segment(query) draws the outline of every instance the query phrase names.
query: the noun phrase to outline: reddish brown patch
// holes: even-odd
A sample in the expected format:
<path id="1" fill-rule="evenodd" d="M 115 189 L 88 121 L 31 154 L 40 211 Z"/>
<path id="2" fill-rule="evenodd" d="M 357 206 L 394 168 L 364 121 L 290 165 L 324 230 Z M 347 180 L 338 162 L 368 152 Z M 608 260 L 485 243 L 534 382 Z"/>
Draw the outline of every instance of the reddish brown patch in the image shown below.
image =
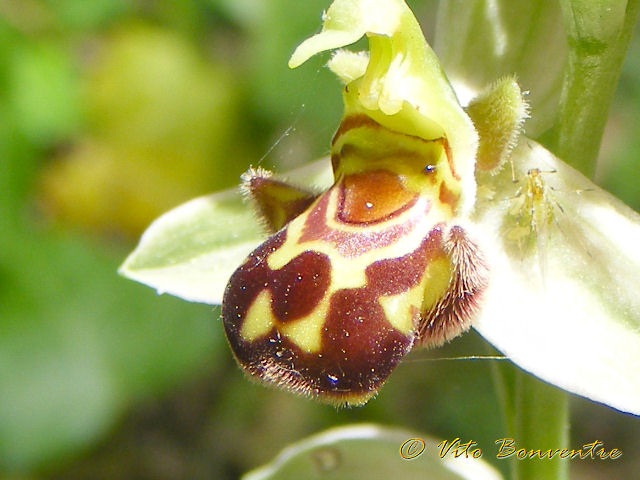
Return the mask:
<path id="1" fill-rule="evenodd" d="M 299 243 L 314 241 L 324 241 L 335 247 L 343 257 L 356 257 L 372 250 L 390 245 L 414 229 L 423 216 L 427 215 L 431 205 L 427 202 L 423 210 L 415 212 L 405 223 L 394 225 L 375 231 L 365 228 L 358 232 L 338 230 L 327 224 L 328 206 L 330 195 L 334 188 L 341 188 L 335 185 L 331 190 L 322 195 L 310 210 L 305 223 Z M 405 207 L 408 209 L 414 206 L 419 197 L 417 196 Z M 333 218 L 340 223 L 339 215 L 336 213 Z"/>
<path id="2" fill-rule="evenodd" d="M 387 321 L 382 308 L 370 290 L 365 287 L 358 289 L 347 289 L 338 291 L 332 296 L 323 337 L 323 375 L 318 378 L 320 389 L 327 393 L 344 391 L 359 392 L 374 391 L 378 389 L 401 359 L 413 347 L 414 335 L 406 335 L 394 329 Z"/>
<path id="3" fill-rule="evenodd" d="M 242 265 L 232 275 L 226 287 L 222 304 L 222 312 L 223 320 L 227 334 L 236 337 L 238 336 L 248 309 L 256 297 L 268 284 L 268 277 L 269 269 L 266 261 L 267 257 L 281 246 L 286 241 L 286 230 L 281 230 L 258 247 L 250 254 Z"/>
<path id="4" fill-rule="evenodd" d="M 270 291 L 272 298 L 272 313 L 282 323 L 303 317 L 312 311 L 324 296 L 330 281 L 331 264 L 327 256 L 318 252 L 306 251 L 294 258 L 279 270 L 270 270 L 266 258 L 282 245 L 286 237 L 286 230 L 281 230 L 253 251 L 243 265 L 236 270 L 230 279 L 224 294 L 222 309 L 223 320 L 229 336 L 238 336 L 249 308 L 260 292 L 266 289 Z"/>
<path id="5" fill-rule="evenodd" d="M 325 294 L 330 280 L 330 262 L 326 256 L 316 252 L 308 251 L 294 258 L 281 269 L 275 271 L 268 268 L 267 257 L 285 243 L 287 233 L 286 228 L 270 238 L 252 252 L 242 265 L 232 275 L 225 291 L 222 306 L 222 316 L 226 335 L 234 355 L 243 369 L 269 383 L 287 384 L 289 389 L 302 393 L 310 394 L 315 387 L 307 380 L 309 374 L 304 375 L 304 361 L 318 357 L 303 352 L 292 342 L 281 336 L 276 325 L 262 338 L 252 341 L 245 341 L 240 334 L 248 310 L 259 294 L 266 289 L 270 291 L 272 296 L 272 312 L 279 321 L 285 323 L 301 317 L 311 312 Z"/>
<path id="6" fill-rule="evenodd" d="M 351 399 L 361 402 L 377 391 L 404 355 L 410 351 L 415 341 L 414 335 L 400 333 L 388 322 L 378 301 L 379 296 L 402 293 L 419 283 L 428 262 L 444 254 L 440 226 L 434 228 L 415 251 L 400 258 L 379 260 L 366 269 L 367 284 L 360 288 L 339 290 L 332 295 L 322 336 L 321 352 L 307 353 L 285 337 L 275 327 L 262 338 L 252 342 L 246 342 L 239 335 L 244 317 L 251 303 L 262 289 L 269 288 L 274 294 L 274 311 L 279 308 L 278 303 L 286 305 L 277 315 L 281 318 L 301 315 L 303 311 L 302 303 L 316 304 L 317 300 L 309 297 L 314 289 L 324 292 L 326 286 L 313 283 L 320 278 L 328 278 L 330 272 L 323 256 L 314 252 L 298 256 L 283 268 L 275 272 L 268 269 L 265 258 L 285 241 L 286 231 L 282 231 L 257 248 L 232 277 L 225 293 L 222 312 L 226 333 L 233 351 L 241 366 L 250 374 L 270 384 L 285 388 L 296 393 L 311 395 L 333 403 L 342 403 Z M 306 286 L 298 287 L 296 271 L 317 271 L 307 280 L 300 280 Z M 414 313 L 416 322 L 420 313 L 416 309 Z"/>
<path id="7" fill-rule="evenodd" d="M 296 257 L 278 271 L 269 270 L 268 275 L 269 288 L 273 297 L 272 310 L 277 319 L 283 323 L 303 317 L 311 313 L 323 298 L 329 285 L 331 268 L 330 261 L 326 255 L 312 251 L 306 251 Z"/>
<path id="8" fill-rule="evenodd" d="M 429 262 L 444 255 L 441 226 L 437 225 L 429 234 L 415 251 L 401 257 L 381 260 L 375 262 L 366 268 L 367 286 L 375 296 L 394 295 L 407 291 L 419 283 Z"/>
<path id="9" fill-rule="evenodd" d="M 405 210 L 415 199 L 417 195 L 405 189 L 401 179 L 396 175 L 384 169 L 345 176 L 341 184 L 341 200 L 338 212 L 338 218 L 344 222 L 357 224 L 377 222 L 391 218 L 392 214 L 397 214 Z"/>
<path id="10" fill-rule="evenodd" d="M 248 192 L 255 202 L 260 214 L 264 220 L 269 231 L 274 233 L 308 208 L 318 195 L 308 191 L 268 177 L 256 175 L 247 179 L 243 184 L 246 192 Z"/>

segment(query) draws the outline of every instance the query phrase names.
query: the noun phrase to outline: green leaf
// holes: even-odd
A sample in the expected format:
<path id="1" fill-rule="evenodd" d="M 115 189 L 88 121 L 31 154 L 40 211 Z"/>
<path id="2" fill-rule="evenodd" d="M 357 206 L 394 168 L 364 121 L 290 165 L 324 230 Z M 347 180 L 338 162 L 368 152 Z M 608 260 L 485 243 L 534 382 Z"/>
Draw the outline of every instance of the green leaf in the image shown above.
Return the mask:
<path id="1" fill-rule="evenodd" d="M 438 440 L 425 437 L 416 437 L 416 434 L 408 431 L 364 424 L 334 428 L 287 447 L 270 463 L 245 475 L 242 480 L 257 480 L 340 479 L 344 480 L 401 478 L 405 480 L 419 479 L 442 480 L 470 479 L 479 480 L 501 479 L 500 474 L 481 459 L 467 458 L 463 455 L 457 459 L 451 455 L 442 460 L 439 455 Z M 409 456 L 414 458 L 404 458 L 401 454 L 401 446 L 410 440 L 416 440 L 415 449 Z M 415 455 L 423 445 L 422 453 Z"/>
<path id="2" fill-rule="evenodd" d="M 134 252 L 128 257 L 120 269 L 120 273 L 127 277 L 157 289 L 158 293 L 169 293 L 191 301 L 220 305 L 228 278 L 250 252 L 266 237 L 256 217 L 245 203 L 238 188 L 194 199 L 161 216 L 148 228 Z M 286 176 L 289 180 L 306 185 L 329 186 L 332 182 L 331 168 L 327 158 L 289 172 Z"/>
<path id="3" fill-rule="evenodd" d="M 524 138 L 513 154 L 516 183 L 512 182 L 510 168 L 498 175 L 479 177 L 479 190 L 486 194 L 477 206 L 476 221 L 491 270 L 490 286 L 474 328 L 519 366 L 552 384 L 626 412 L 640 414 L 640 275 L 640 254 L 636 243 L 640 235 L 640 215 L 572 169 L 535 142 Z"/>

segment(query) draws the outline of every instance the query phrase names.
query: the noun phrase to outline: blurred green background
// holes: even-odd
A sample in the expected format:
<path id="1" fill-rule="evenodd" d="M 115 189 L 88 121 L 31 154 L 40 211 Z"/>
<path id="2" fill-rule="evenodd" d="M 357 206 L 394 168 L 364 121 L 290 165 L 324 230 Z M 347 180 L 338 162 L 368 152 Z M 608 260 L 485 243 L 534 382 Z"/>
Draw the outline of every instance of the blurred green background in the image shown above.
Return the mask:
<path id="1" fill-rule="evenodd" d="M 286 67 L 288 57 L 299 42 L 319 28 L 321 11 L 329 6 L 330 0 L 145 0 L 0 0 L 0 478 L 23 479 L 230 479 L 270 459 L 287 444 L 330 426 L 368 420 L 447 438 L 474 439 L 490 453 L 495 439 L 506 436 L 491 378 L 491 362 L 445 360 L 441 358 L 487 353 L 482 340 L 474 332 L 435 352 L 416 352 L 396 370 L 378 398 L 361 409 L 339 410 L 249 383 L 240 373 L 225 342 L 218 310 L 161 295 L 116 275 L 117 268 L 152 218 L 192 197 L 234 185 L 249 164 L 284 170 L 324 155 L 341 114 L 339 85 L 318 57 L 294 72 Z M 603 146 L 597 180 L 640 211 L 640 191 L 633 159 L 640 155 L 640 35 L 633 37 Z M 640 468 L 640 420 L 576 397 L 572 402 L 572 448 L 597 439 L 625 453 L 616 462 L 573 462 L 573 478 L 632 477 Z M 434 0 L 408 2 L 421 18 L 428 37 L 434 20 Z"/>

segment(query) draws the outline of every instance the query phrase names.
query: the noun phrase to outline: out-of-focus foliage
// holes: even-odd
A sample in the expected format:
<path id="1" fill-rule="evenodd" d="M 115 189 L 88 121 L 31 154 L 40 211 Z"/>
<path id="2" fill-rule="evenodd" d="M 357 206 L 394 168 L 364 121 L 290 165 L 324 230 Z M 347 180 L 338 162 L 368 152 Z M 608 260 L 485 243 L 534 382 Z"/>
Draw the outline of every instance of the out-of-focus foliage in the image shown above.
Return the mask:
<path id="1" fill-rule="evenodd" d="M 31 478 L 231 478 L 274 457 L 287 443 L 331 426 L 363 420 L 392 424 L 442 437 L 469 437 L 490 449 L 503 432 L 487 362 L 428 360 L 424 353 L 417 353 L 401 366 L 377 399 L 362 409 L 339 411 L 248 383 L 236 368 L 224 343 L 217 310 L 162 296 L 117 276 L 116 269 L 150 219 L 193 196 L 231 186 L 250 162 L 289 168 L 325 154 L 341 113 L 340 90 L 321 57 L 292 72 L 286 62 L 296 45 L 319 26 L 319 13 L 330 0 L 200 0 L 133 2 L 122 0 L 0 0 L 0 473 Z M 640 43 L 636 39 L 627 59 L 600 171 L 607 187 L 638 210 L 637 174 L 626 160 L 638 156 Z M 621 461 L 598 465 L 596 473 L 631 477 L 638 467 L 632 452 L 638 451 L 637 422 L 582 401 L 577 404 L 573 447 L 597 438 L 628 453 Z M 470 334 L 428 358 L 482 353 L 480 340 Z M 433 1 L 408 1 L 417 12 L 433 15 Z M 579 463 L 576 474 L 590 465 Z"/>
<path id="2" fill-rule="evenodd" d="M 621 76 L 609 122 L 597 173 L 597 178 L 604 187 L 615 193 L 636 211 L 640 211 L 640 190 L 638 186 L 638 178 L 637 163 L 631 160 L 640 158 L 640 90 L 640 28 L 636 26 L 636 33 L 633 38 Z"/>
<path id="3" fill-rule="evenodd" d="M 233 185 L 250 162 L 255 162 L 288 126 L 302 132 L 293 143 L 283 139 L 290 165 L 311 159 L 329 140 L 333 126 L 319 132 L 309 126 L 335 123 L 328 120 L 339 115 L 339 92 L 316 78 L 331 75 L 318 67 L 289 78 L 286 60 L 297 40 L 314 26 L 323 3 L 299 7 L 300 13 L 283 29 L 280 19 L 295 2 L 273 2 L 273 9 L 240 2 L 189 1 L 125 2 L 120 0 L 80 1 L 0 1 L 0 354 L 0 472 L 26 473 L 58 470 L 105 435 L 137 400 L 161 393 L 195 376 L 214 373 L 223 339 L 217 321 L 217 310 L 161 296 L 116 276 L 117 265 L 138 235 L 155 216 L 191 197 Z M 301 104 L 320 84 L 327 96 L 333 91 L 332 108 L 322 97 L 310 113 Z M 295 85 L 308 85 L 306 93 L 293 95 Z"/>
<path id="4" fill-rule="evenodd" d="M 237 100 L 239 92 L 233 88 L 229 69 L 203 58 L 193 46 L 177 34 L 157 27 L 129 23 L 110 33 L 91 55 L 81 90 L 88 131 L 57 157 L 43 174 L 42 201 L 52 213 L 64 220 L 100 230 L 115 229 L 136 234 L 156 216 L 185 198 L 208 192 L 212 186 L 233 184 L 241 172 L 247 157 L 246 148 L 238 148 L 237 133 L 241 130 Z M 228 162 L 235 155 L 237 162 Z"/>

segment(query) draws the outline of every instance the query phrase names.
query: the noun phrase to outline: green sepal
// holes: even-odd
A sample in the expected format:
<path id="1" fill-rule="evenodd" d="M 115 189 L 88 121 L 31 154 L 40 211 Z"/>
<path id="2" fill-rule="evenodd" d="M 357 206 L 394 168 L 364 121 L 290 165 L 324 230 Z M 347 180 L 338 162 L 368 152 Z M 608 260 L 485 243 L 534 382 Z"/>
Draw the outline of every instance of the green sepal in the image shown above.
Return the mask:
<path id="1" fill-rule="evenodd" d="M 473 219 L 476 234 L 491 270 L 491 279 L 479 316 L 473 325 L 485 338 L 522 368 L 546 381 L 569 391 L 609 405 L 624 412 L 640 414 L 640 295 L 640 254 L 635 242 L 640 236 L 640 215 L 606 192 L 532 140 L 523 138 L 512 154 L 516 183 L 509 168 L 496 175 L 479 174 L 479 199 Z M 537 168 L 538 176 L 534 192 L 527 187 L 527 177 Z M 510 236 L 514 228 L 528 228 L 524 236 Z"/>

